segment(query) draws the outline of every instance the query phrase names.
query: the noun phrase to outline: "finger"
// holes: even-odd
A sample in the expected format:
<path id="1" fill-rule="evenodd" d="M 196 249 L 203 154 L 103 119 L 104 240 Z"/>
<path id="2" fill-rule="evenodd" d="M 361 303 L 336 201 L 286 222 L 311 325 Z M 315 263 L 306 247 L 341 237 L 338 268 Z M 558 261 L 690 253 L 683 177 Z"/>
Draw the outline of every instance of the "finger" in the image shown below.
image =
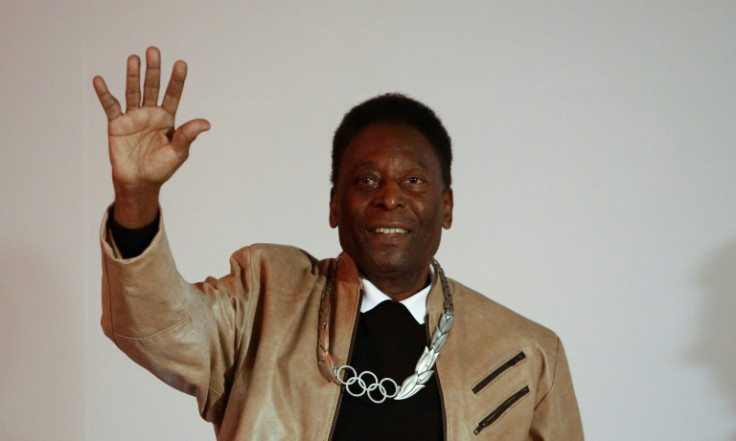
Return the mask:
<path id="1" fill-rule="evenodd" d="M 109 93 L 109 91 L 104 80 L 100 75 L 93 78 L 93 86 L 104 111 L 107 117 L 108 121 L 111 121 L 122 114 L 120 105 L 117 99 Z"/>
<path id="2" fill-rule="evenodd" d="M 157 106 L 160 81 L 160 53 L 158 49 L 154 47 L 149 47 L 146 53 L 146 70 L 144 84 L 143 106 Z"/>
<path id="3" fill-rule="evenodd" d="M 131 55 L 127 60 L 126 83 L 126 111 L 138 108 L 140 107 L 140 58 L 135 55 Z"/>
<path id="4" fill-rule="evenodd" d="M 175 63 L 173 68 L 172 73 L 162 104 L 163 109 L 169 113 L 175 115 L 180 101 L 187 73 L 187 64 L 180 60 Z"/>
<path id="5" fill-rule="evenodd" d="M 172 137 L 171 143 L 175 150 L 180 151 L 187 151 L 192 142 L 196 139 L 199 134 L 210 129 L 210 125 L 208 121 L 203 119 L 196 119 L 181 125 L 174 133 Z"/>

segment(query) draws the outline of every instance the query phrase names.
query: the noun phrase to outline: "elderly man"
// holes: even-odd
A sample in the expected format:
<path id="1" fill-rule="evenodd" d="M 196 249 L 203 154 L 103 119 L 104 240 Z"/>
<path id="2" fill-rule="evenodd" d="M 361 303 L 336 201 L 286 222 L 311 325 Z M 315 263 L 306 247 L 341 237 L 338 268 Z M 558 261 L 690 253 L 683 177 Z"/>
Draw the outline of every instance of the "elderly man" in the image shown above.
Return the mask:
<path id="1" fill-rule="evenodd" d="M 451 227 L 453 206 L 450 138 L 434 112 L 415 100 L 396 94 L 378 96 L 351 109 L 334 135 L 329 221 L 338 231 L 343 254 L 333 259 L 319 260 L 296 248 L 262 244 L 243 248 L 231 255 L 229 276 L 194 284 L 184 281 L 177 271 L 168 246 L 158 200 L 160 188 L 186 160 L 191 142 L 210 125 L 200 118 L 175 127 L 174 120 L 186 76 L 186 63 L 176 62 L 162 103 L 158 105 L 160 53 L 149 47 L 142 97 L 140 89 L 140 60 L 135 55 L 128 58 L 125 113 L 99 76 L 93 85 L 108 118 L 109 149 L 116 197 L 102 225 L 103 278 L 103 330 L 123 352 L 168 384 L 197 398 L 202 418 L 213 423 L 218 440 L 550 440 L 582 440 L 582 428 L 568 367 L 561 343 L 554 333 L 448 278 L 433 257 L 439 246 L 442 229 Z"/>

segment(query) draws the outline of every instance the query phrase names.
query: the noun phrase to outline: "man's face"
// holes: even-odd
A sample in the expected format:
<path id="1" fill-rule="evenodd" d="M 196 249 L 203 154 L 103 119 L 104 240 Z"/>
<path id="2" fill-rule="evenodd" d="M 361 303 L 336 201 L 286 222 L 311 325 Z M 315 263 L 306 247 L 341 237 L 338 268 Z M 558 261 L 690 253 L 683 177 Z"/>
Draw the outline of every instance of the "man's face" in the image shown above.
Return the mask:
<path id="1" fill-rule="evenodd" d="M 449 228 L 452 221 L 452 190 L 445 187 L 438 158 L 426 138 L 419 130 L 407 125 L 377 123 L 366 126 L 352 139 L 339 164 L 337 181 L 331 192 L 330 209 L 330 226 L 338 227 L 340 243 L 344 251 L 351 256 L 363 274 L 371 280 L 417 275 L 425 272 L 440 243 L 442 228 Z"/>

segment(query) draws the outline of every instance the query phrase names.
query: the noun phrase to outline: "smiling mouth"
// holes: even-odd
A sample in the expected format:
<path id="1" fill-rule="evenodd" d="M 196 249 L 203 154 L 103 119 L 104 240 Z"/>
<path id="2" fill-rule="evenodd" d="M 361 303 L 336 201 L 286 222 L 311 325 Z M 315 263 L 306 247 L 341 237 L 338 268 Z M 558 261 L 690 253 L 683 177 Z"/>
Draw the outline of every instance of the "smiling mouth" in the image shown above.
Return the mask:
<path id="1" fill-rule="evenodd" d="M 390 228 L 380 227 L 372 230 L 372 232 L 380 234 L 406 234 L 410 231 L 402 228 Z"/>

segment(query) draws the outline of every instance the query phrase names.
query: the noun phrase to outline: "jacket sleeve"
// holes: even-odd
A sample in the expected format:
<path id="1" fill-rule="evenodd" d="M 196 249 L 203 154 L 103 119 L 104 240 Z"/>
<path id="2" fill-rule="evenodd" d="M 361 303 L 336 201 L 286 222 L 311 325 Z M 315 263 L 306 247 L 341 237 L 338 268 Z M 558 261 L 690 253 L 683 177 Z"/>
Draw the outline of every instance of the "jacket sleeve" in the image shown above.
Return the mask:
<path id="1" fill-rule="evenodd" d="M 204 283 L 193 285 L 186 282 L 177 271 L 161 221 L 158 232 L 151 243 L 142 254 L 130 259 L 122 258 L 109 232 L 105 215 L 101 230 L 102 266 L 102 314 L 101 323 L 104 333 L 129 357 L 172 387 L 196 397 L 202 417 L 206 420 L 217 423 L 221 415 L 233 367 L 244 350 L 242 336 L 246 334 L 257 298 L 253 298 L 260 290 L 250 278 L 251 272 L 245 271 L 250 263 L 247 248 L 231 257 L 231 274 L 223 279 L 209 279 Z"/>
<path id="2" fill-rule="evenodd" d="M 582 425 L 578 406 L 574 391 L 568 364 L 561 341 L 557 338 L 556 354 L 545 375 L 549 378 L 549 389 L 536 406 L 530 430 L 530 440 L 539 441 L 580 441 L 584 440 Z"/>

